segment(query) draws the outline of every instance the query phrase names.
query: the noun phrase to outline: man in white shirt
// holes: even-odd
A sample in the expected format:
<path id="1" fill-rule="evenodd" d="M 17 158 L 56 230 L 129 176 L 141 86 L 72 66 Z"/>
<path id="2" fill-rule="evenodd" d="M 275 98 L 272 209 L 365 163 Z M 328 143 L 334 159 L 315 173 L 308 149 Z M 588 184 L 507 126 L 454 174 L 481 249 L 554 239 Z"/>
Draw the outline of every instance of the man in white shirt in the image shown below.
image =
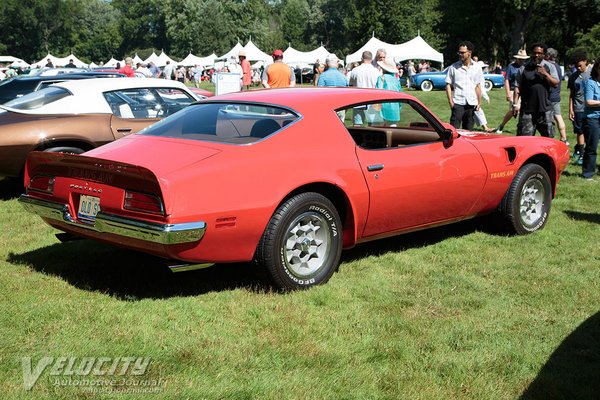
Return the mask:
<path id="1" fill-rule="evenodd" d="M 446 91 L 450 107 L 452 111 L 451 115 L 450 124 L 457 128 L 462 125 L 462 129 L 472 130 L 474 125 L 474 112 L 480 109 L 482 94 L 482 88 L 481 83 L 484 82 L 483 74 L 480 66 L 472 61 L 472 53 L 474 46 L 470 41 L 464 41 L 459 44 L 458 50 L 459 60 L 448 68 L 448 72 L 446 78 Z"/>
<path id="2" fill-rule="evenodd" d="M 372 61 L 373 57 L 371 51 L 364 51 L 361 56 L 362 64 L 354 68 L 350 73 L 349 82 L 349 86 L 353 86 L 361 88 L 375 88 L 378 77 L 381 76 L 381 72 L 377 68 L 373 66 Z M 365 112 L 364 108 L 354 108 L 354 125 L 362 125 L 365 118 Z"/>

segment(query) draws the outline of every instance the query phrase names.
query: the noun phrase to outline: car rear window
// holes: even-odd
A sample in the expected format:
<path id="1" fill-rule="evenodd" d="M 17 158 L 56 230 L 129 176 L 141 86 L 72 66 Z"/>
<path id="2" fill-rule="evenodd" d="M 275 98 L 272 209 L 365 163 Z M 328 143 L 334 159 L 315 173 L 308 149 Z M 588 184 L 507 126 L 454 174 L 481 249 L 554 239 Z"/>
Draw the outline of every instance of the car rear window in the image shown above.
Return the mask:
<path id="1" fill-rule="evenodd" d="M 146 135 L 237 144 L 251 143 L 260 140 L 277 132 L 300 117 L 290 110 L 269 105 L 238 103 L 202 103 L 193 105 L 143 130 L 139 134 Z"/>
<path id="2" fill-rule="evenodd" d="M 56 101 L 60 99 L 72 95 L 69 91 L 63 88 L 57 87 L 49 87 L 30 93 L 19 98 L 10 101 L 4 104 L 7 107 L 23 110 L 33 110 Z"/>

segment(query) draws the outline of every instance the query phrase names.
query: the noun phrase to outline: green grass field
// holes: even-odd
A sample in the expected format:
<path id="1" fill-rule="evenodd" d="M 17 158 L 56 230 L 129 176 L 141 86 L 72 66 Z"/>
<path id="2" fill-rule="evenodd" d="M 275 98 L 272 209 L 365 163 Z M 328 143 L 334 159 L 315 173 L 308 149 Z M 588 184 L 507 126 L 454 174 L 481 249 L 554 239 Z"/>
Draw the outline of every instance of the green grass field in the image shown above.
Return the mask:
<path id="1" fill-rule="evenodd" d="M 156 398 L 161 399 L 537 399 L 591 399 L 600 396 L 600 180 L 588 182 L 579 178 L 580 169 L 570 164 L 560 183 L 547 228 L 529 236 L 506 236 L 492 230 L 485 218 L 361 245 L 343 254 L 341 267 L 328 284 L 307 291 L 282 294 L 268 291 L 253 273 L 251 265 L 224 265 L 173 275 L 152 257 L 85 240 L 60 244 L 40 218 L 25 212 L 1 181 L 0 220 L 0 399 Z M 43 357 L 110 357 L 146 357 L 151 360 L 143 376 L 123 375 L 130 380 L 105 387 L 79 384 L 86 377 L 101 386 L 114 375 L 64 376 L 60 365 L 46 368 L 30 390 L 25 390 L 22 357 L 32 357 L 32 370 Z M 411 92 L 446 121 L 450 116 L 444 92 Z M 491 104 L 484 106 L 491 127 L 498 123 L 507 108 L 502 91 L 493 90 Z M 515 133 L 514 119 L 504 132 Z M 571 144 L 575 140 L 568 125 Z"/>

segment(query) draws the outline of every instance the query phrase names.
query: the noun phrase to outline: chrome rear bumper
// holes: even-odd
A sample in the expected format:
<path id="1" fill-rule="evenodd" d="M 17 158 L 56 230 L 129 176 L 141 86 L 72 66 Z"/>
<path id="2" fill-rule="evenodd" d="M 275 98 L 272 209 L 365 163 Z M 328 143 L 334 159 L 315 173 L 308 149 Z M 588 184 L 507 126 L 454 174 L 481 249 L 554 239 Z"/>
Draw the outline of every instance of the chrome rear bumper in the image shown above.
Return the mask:
<path id="1" fill-rule="evenodd" d="M 201 240 L 206 230 L 206 222 L 195 222 L 176 224 L 165 224 L 150 222 L 133 218 L 119 216 L 102 212 L 98 213 L 93 224 L 76 221 L 71 215 L 67 205 L 61 203 L 35 198 L 23 193 L 18 200 L 23 205 L 25 209 L 44 218 L 60 222 L 101 233 L 108 233 L 161 244 L 175 244 L 197 242 Z"/>

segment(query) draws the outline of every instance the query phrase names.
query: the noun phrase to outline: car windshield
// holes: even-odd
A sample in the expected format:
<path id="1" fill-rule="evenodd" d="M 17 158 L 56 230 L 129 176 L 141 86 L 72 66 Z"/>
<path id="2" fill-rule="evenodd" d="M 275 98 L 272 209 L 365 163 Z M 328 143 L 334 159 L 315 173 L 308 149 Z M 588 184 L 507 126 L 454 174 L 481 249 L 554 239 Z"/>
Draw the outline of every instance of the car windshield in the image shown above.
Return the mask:
<path id="1" fill-rule="evenodd" d="M 68 90 L 58 87 L 48 87 L 40 90 L 10 101 L 4 104 L 4 106 L 21 110 L 31 110 L 36 109 L 65 97 L 72 95 Z"/>
<path id="2" fill-rule="evenodd" d="M 298 115 L 287 109 L 272 106 L 241 103 L 237 104 L 227 103 L 203 103 L 191 106 L 143 130 L 139 134 L 146 135 L 237 144 L 243 144 L 255 142 L 272 134 L 298 119 Z"/>

